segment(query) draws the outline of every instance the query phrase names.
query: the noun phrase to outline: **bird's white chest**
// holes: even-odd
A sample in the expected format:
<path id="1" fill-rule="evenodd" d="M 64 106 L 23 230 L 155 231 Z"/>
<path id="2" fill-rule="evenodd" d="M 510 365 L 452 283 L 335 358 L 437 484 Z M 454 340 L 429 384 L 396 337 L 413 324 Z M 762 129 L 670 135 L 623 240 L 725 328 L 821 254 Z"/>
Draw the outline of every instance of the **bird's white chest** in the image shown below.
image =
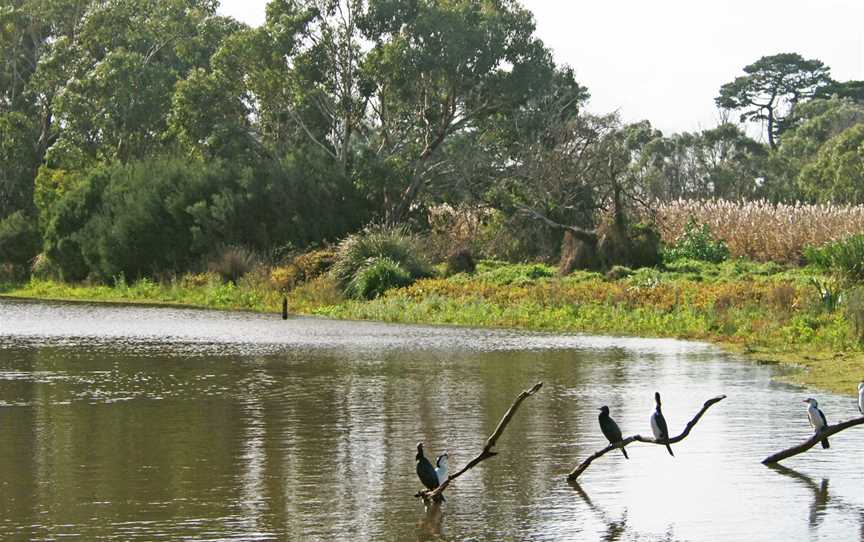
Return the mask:
<path id="1" fill-rule="evenodd" d="M 650 422 L 651 428 L 655 439 L 659 439 L 663 437 L 662 432 L 657 422 L 657 418 L 656 413 L 651 415 Z"/>
<path id="2" fill-rule="evenodd" d="M 817 407 L 811 405 L 808 409 L 808 415 L 809 421 L 812 427 L 817 431 L 823 429 L 825 425 L 819 411 Z"/>
<path id="3" fill-rule="evenodd" d="M 864 414 L 864 383 L 860 384 L 859 385 L 859 390 L 858 388 L 859 394 L 858 403 L 859 411 L 863 416 Z"/>

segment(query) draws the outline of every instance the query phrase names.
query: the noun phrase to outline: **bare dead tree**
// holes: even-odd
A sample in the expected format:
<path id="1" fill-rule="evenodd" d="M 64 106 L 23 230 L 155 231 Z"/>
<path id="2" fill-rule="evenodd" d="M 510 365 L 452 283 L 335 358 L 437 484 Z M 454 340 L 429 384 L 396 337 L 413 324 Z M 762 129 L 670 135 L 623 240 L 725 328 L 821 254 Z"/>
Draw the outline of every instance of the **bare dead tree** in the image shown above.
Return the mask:
<path id="1" fill-rule="evenodd" d="M 457 478 L 481 462 L 498 454 L 498 452 L 493 452 L 492 449 L 501 435 L 504 431 L 520 405 L 524 400 L 538 392 L 544 383 L 539 382 L 530 389 L 521 392 L 499 422 L 494 432 L 487 440 L 481 452 L 464 467 L 456 473 L 449 476 L 445 482 L 433 490 L 424 490 L 415 494 L 415 498 L 422 498 L 426 504 L 433 502 L 433 499 L 439 495 Z"/>
<path id="2" fill-rule="evenodd" d="M 628 437 L 617 443 L 610 444 L 605 448 L 594 453 L 577 466 L 568 476 L 568 481 L 575 481 L 590 465 L 593 461 L 614 450 L 619 448 L 623 448 L 630 444 L 637 442 L 660 445 L 674 444 L 681 441 L 688 436 L 692 429 L 710 407 L 720 401 L 726 398 L 725 394 L 710 399 L 705 402 L 699 412 L 687 424 L 682 433 L 677 436 L 667 440 L 644 437 L 638 434 Z"/>
<path id="3" fill-rule="evenodd" d="M 860 417 L 833 425 L 829 425 L 821 431 L 816 433 L 809 439 L 801 444 L 776 453 L 764 459 L 762 463 L 766 465 L 771 465 L 788 458 L 805 452 L 811 448 L 817 443 L 824 439 L 851 427 L 864 424 L 864 417 Z"/>

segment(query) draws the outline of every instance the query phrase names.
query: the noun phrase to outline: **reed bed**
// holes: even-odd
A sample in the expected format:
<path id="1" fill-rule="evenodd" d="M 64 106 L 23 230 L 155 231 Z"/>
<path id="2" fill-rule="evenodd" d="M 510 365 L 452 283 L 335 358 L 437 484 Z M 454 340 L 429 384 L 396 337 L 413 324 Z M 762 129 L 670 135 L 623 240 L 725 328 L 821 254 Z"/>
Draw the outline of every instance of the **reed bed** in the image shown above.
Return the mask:
<path id="1" fill-rule="evenodd" d="M 850 206 L 828 204 L 816 205 L 798 203 L 792 204 L 775 204 L 765 201 L 740 202 L 721 200 L 695 201 L 679 200 L 659 203 L 654 206 L 657 224 L 664 243 L 671 244 L 680 236 L 691 218 L 700 224 L 707 224 L 715 237 L 725 241 L 733 258 L 741 257 L 764 262 L 771 261 L 779 263 L 802 263 L 804 247 L 816 246 L 864 232 L 864 205 Z"/>

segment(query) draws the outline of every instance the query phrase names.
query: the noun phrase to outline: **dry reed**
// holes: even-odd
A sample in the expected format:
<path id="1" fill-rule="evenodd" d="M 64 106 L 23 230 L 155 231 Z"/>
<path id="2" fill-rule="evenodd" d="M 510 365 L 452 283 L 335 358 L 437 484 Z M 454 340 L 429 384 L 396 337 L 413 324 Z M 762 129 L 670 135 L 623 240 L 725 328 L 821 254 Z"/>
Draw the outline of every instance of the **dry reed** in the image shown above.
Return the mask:
<path id="1" fill-rule="evenodd" d="M 656 220 L 664 243 L 671 244 L 681 235 L 688 221 L 692 218 L 698 223 L 708 225 L 714 237 L 725 240 L 732 257 L 743 257 L 758 261 L 772 261 L 780 263 L 800 263 L 805 246 L 817 246 L 852 235 L 864 232 L 864 204 L 860 206 L 792 204 L 775 204 L 765 201 L 739 202 L 720 200 L 696 201 L 679 200 L 655 204 Z"/>

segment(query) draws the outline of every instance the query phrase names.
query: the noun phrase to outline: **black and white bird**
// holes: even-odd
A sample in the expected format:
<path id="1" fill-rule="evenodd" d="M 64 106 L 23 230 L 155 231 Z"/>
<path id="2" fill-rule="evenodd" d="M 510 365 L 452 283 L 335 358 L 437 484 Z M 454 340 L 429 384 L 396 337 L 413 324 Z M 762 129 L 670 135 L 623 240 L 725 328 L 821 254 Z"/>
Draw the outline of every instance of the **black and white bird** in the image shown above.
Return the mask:
<path id="1" fill-rule="evenodd" d="M 650 419 L 651 427 L 653 433 L 656 440 L 668 440 L 669 437 L 667 424 L 661 410 L 661 400 L 659 392 L 655 392 L 655 399 L 656 407 Z M 669 444 L 667 442 L 666 447 L 670 455 L 674 457 L 674 454 Z"/>
<path id="2" fill-rule="evenodd" d="M 859 412 L 864 416 L 864 380 L 858 384 L 858 404 Z"/>
<path id="3" fill-rule="evenodd" d="M 439 484 L 437 475 L 435 469 L 430 462 L 425 456 L 423 450 L 423 443 L 419 442 L 417 445 L 417 453 L 415 457 L 416 461 L 416 472 L 422 484 L 429 490 L 433 490 L 438 487 Z"/>
<path id="4" fill-rule="evenodd" d="M 617 444 L 622 442 L 622 432 L 617 424 L 609 415 L 609 407 L 604 405 L 604 406 L 600 408 L 599 422 L 601 430 L 604 435 L 611 444 Z M 625 449 L 622 445 L 621 450 L 626 459 L 630 459 Z"/>
<path id="5" fill-rule="evenodd" d="M 448 462 L 449 454 L 445 452 L 437 457 L 436 464 L 435 472 L 438 480 L 438 484 L 441 485 L 447 480 L 448 474 Z"/>
<path id="6" fill-rule="evenodd" d="M 824 413 L 819 409 L 817 399 L 809 398 L 803 401 L 804 402 L 809 404 L 807 411 L 809 422 L 817 434 L 821 432 L 824 428 L 828 426 Z M 830 447 L 829 440 L 826 438 L 821 440 L 821 444 L 824 450 Z"/>

